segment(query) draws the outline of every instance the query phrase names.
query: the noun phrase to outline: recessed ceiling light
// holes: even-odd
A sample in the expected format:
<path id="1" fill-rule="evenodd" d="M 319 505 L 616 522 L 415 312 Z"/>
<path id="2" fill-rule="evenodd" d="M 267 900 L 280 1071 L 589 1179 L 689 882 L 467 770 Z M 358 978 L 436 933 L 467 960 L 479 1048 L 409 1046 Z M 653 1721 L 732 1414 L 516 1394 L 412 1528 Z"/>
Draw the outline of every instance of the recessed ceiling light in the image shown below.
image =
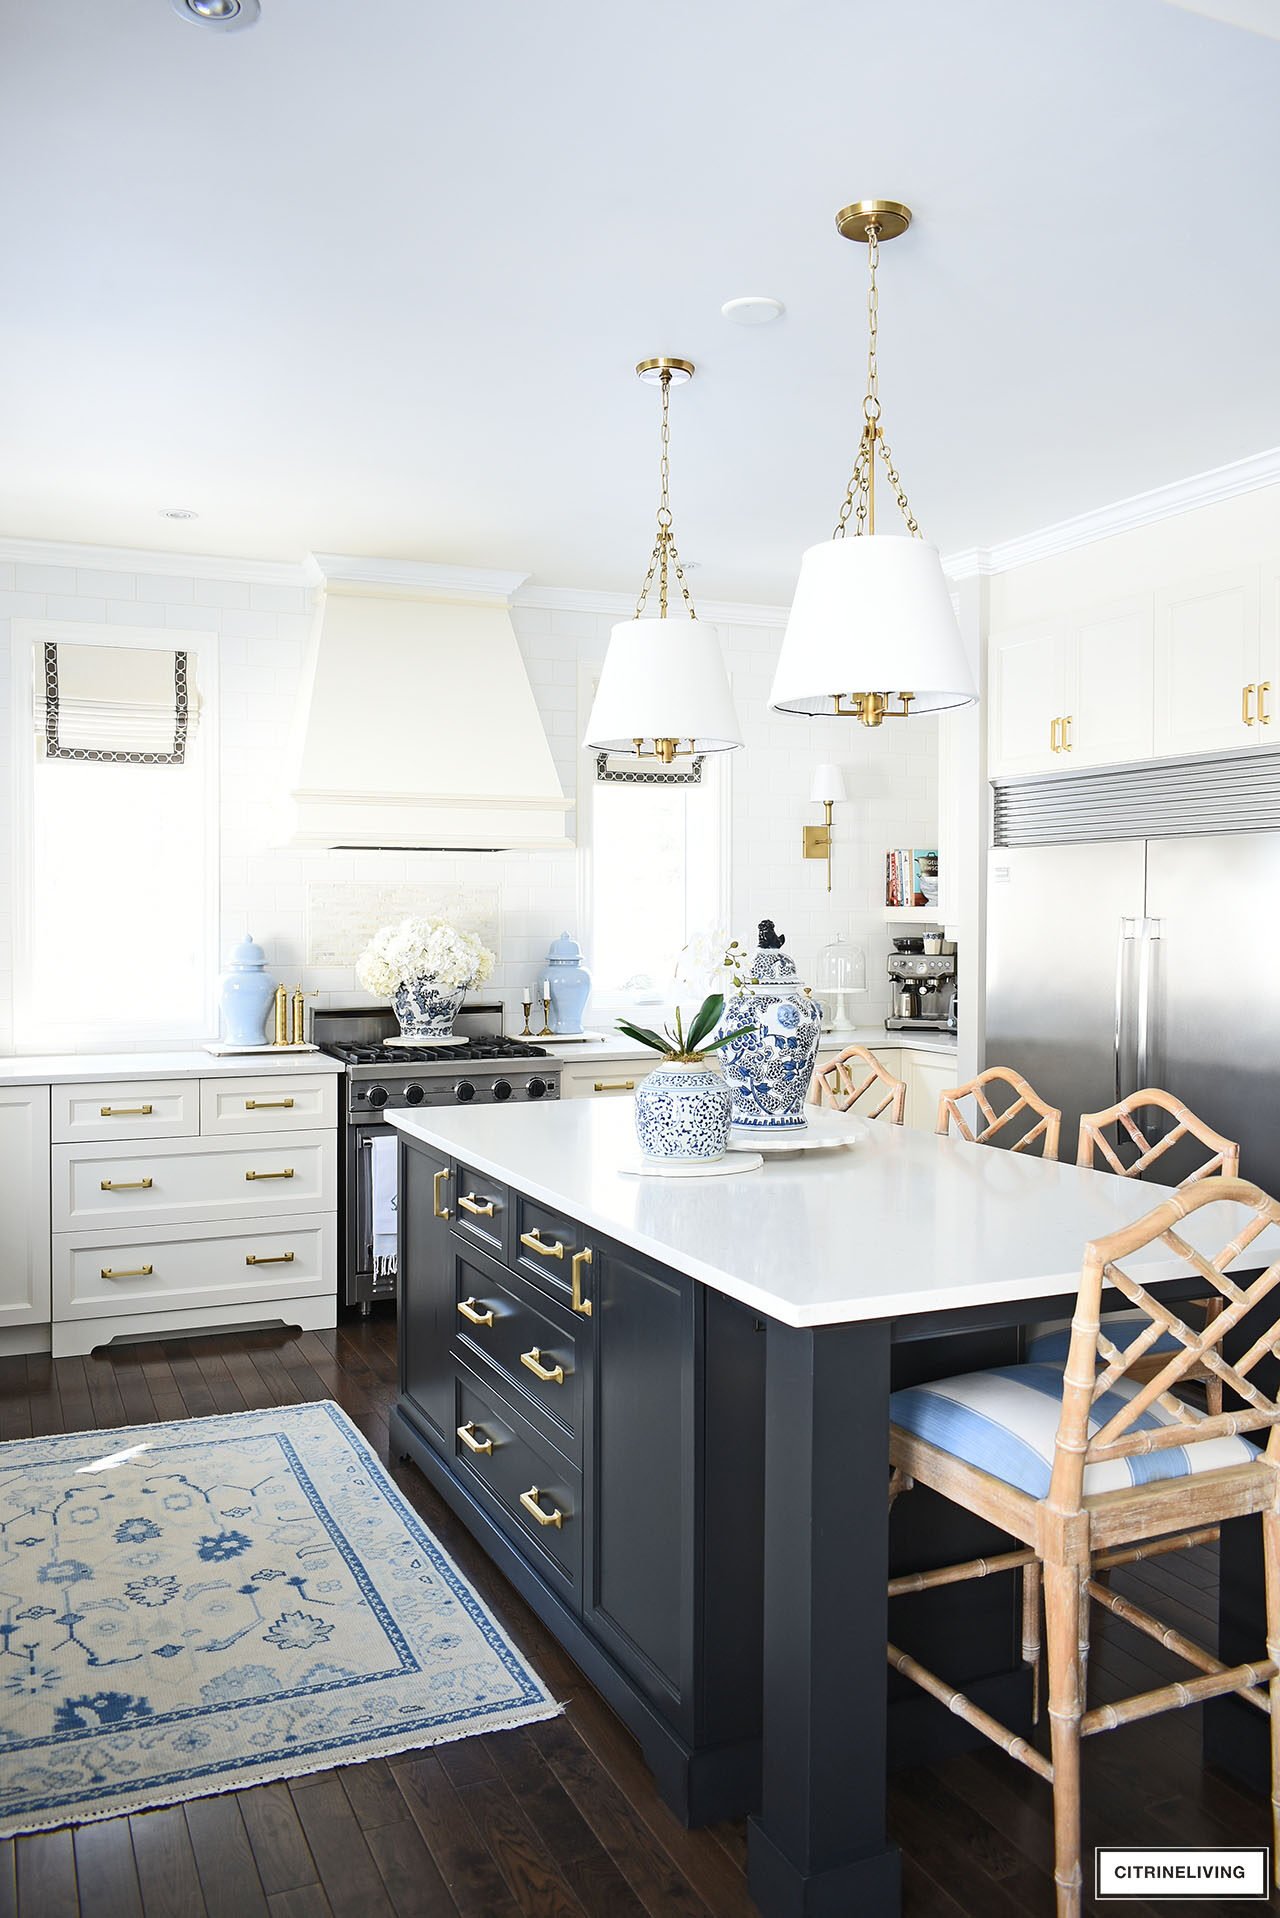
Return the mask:
<path id="1" fill-rule="evenodd" d="M 785 308 L 782 302 L 767 296 L 744 296 L 727 301 L 721 308 L 722 316 L 733 323 L 745 326 L 757 326 L 771 323 L 784 315 Z"/>
<path id="2" fill-rule="evenodd" d="M 199 516 L 195 509 L 176 508 L 174 509 L 160 509 L 160 516 L 175 520 L 193 520 Z"/>
<path id="3" fill-rule="evenodd" d="M 182 18 L 190 22 L 222 30 L 242 30 L 255 24 L 260 15 L 260 0 L 169 0 L 173 10 Z"/>

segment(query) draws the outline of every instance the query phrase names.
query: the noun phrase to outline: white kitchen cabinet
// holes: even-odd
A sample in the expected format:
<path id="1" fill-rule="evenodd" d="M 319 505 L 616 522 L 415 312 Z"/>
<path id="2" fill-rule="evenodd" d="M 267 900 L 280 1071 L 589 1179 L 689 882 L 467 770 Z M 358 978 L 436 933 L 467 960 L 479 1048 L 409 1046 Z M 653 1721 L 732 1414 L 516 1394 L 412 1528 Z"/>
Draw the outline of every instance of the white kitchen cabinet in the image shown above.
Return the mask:
<path id="1" fill-rule="evenodd" d="M 1159 592 L 1156 598 L 1154 751 L 1161 756 L 1273 744 L 1276 685 L 1273 648 L 1268 646 L 1265 664 L 1260 625 L 1260 579 L 1257 567 L 1199 578 Z M 1259 723 L 1258 682 L 1270 682 L 1261 696 L 1268 724 Z"/>
<path id="2" fill-rule="evenodd" d="M 989 751 L 992 774 L 1009 776 L 1047 771 L 1061 763 L 1058 747 L 1063 719 L 1070 709 L 1068 682 L 1069 631 L 1063 626 L 1046 624 L 993 636 L 990 642 L 989 696 L 991 705 Z"/>
<path id="3" fill-rule="evenodd" d="M 954 1054 L 904 1050 L 901 1056 L 907 1087 L 905 1124 L 909 1129 L 933 1132 L 936 1126 L 938 1100 L 942 1091 L 954 1088 L 957 1082 L 957 1063 Z"/>
<path id="4" fill-rule="evenodd" d="M 990 772 L 1001 777 L 1148 758 L 1153 750 L 1154 643 L 1152 601 L 1146 596 L 1089 609 L 1064 621 L 993 636 L 990 645 Z"/>
<path id="5" fill-rule="evenodd" d="M 164 1079 L 123 1083 L 107 1081 L 76 1084 L 56 1084 L 51 1087 L 51 1139 L 55 1144 L 114 1139 L 195 1137 L 199 1131 L 199 1082 L 193 1079 Z"/>
<path id="6" fill-rule="evenodd" d="M 658 1055 L 654 1053 L 643 1057 L 601 1061 L 593 1065 L 566 1067 L 562 1070 L 560 1096 L 566 1098 L 616 1097 L 631 1094 L 658 1062 Z"/>
<path id="7" fill-rule="evenodd" d="M 50 1098 L 48 1086 L 0 1086 L 0 1331 L 46 1326 L 50 1319 L 50 1177 L 49 1164 Z"/>

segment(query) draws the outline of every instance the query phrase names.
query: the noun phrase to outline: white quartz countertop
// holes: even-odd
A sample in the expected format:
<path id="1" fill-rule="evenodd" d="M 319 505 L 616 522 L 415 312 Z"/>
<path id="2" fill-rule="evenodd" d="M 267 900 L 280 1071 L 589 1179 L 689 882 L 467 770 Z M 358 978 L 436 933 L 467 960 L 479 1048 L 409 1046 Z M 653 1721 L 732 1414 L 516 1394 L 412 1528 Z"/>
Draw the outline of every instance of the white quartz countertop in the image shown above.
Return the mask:
<path id="1" fill-rule="evenodd" d="M 387 1113 L 390 1124 L 582 1223 L 777 1320 L 797 1327 L 891 1318 L 1071 1293 L 1077 1287 L 1085 1243 L 1128 1224 L 1168 1195 L 1168 1188 L 881 1123 L 850 1118 L 852 1146 L 766 1158 L 762 1169 L 731 1177 L 676 1179 L 629 1176 L 616 1168 L 636 1153 L 632 1100 Z M 1181 1228 L 1200 1251 L 1217 1251 L 1243 1223 L 1239 1208 L 1207 1207 Z M 1162 1249 L 1141 1255 L 1145 1277 L 1182 1277 L 1187 1268 Z M 1280 1256 L 1280 1234 L 1268 1232 L 1252 1248 L 1245 1267 Z"/>
<path id="2" fill-rule="evenodd" d="M 276 1073 L 302 1074 L 335 1073 L 342 1069 L 334 1058 L 318 1052 L 268 1051 L 257 1053 L 217 1056 L 202 1050 L 151 1053 L 75 1054 L 0 1056 L 0 1085 L 76 1083 L 104 1081 L 124 1082 L 186 1077 L 253 1076 Z"/>
<path id="3" fill-rule="evenodd" d="M 825 1053 L 853 1045 L 861 1045 L 874 1050 L 899 1049 L 930 1052 L 954 1056 L 956 1051 L 956 1035 L 941 1031 L 921 1031 L 889 1032 L 882 1026 L 870 1026 L 839 1034 L 822 1032 L 818 1048 Z M 551 1054 L 567 1065 L 655 1057 L 650 1050 L 615 1033 L 602 1033 L 598 1039 L 561 1043 L 553 1039 L 541 1042 Z M 638 1016 L 638 1024 L 649 1022 Z"/>

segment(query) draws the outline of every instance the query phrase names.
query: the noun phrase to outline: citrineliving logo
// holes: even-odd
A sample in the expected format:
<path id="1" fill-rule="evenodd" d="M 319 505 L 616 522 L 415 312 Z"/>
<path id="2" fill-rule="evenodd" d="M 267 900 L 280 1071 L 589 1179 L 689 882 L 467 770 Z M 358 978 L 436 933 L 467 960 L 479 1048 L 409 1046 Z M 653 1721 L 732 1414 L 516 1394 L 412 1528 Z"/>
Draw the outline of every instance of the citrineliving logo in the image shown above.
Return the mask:
<path id="1" fill-rule="evenodd" d="M 1183 1900 L 1225 1899 L 1266 1900 L 1269 1894 L 1270 1858 L 1268 1847 L 1102 1847 L 1095 1847 L 1095 1896 L 1100 1899 Z"/>

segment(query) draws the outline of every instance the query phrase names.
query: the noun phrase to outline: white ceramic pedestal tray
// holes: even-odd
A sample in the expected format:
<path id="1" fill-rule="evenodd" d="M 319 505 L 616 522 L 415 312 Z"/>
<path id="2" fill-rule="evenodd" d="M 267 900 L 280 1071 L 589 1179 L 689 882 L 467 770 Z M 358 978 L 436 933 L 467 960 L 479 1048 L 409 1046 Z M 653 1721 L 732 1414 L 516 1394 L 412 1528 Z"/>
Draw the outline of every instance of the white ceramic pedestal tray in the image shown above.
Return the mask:
<path id="1" fill-rule="evenodd" d="M 711 1161 L 688 1161 L 651 1159 L 638 1154 L 620 1162 L 617 1169 L 621 1173 L 634 1176 L 666 1178 L 688 1178 L 724 1176 L 756 1170 L 763 1166 L 764 1160 L 757 1151 L 731 1150 L 722 1159 Z"/>
<path id="2" fill-rule="evenodd" d="M 439 1037 L 425 1035 L 397 1034 L 389 1037 L 383 1042 L 386 1046 L 410 1048 L 460 1047 L 472 1043 L 466 1036 L 454 1035 Z"/>
<path id="3" fill-rule="evenodd" d="M 774 1155 L 839 1148 L 855 1145 L 861 1133 L 862 1121 L 832 1110 L 816 1108 L 809 1111 L 806 1126 L 776 1129 L 730 1127 L 729 1150 Z"/>

